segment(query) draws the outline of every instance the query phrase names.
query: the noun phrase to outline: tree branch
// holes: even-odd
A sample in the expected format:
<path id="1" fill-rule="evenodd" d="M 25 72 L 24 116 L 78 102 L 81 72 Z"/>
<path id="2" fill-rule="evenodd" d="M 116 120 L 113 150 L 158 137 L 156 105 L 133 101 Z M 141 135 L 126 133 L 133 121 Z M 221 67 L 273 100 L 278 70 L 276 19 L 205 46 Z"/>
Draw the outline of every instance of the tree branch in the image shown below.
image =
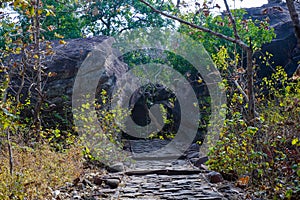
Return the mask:
<path id="1" fill-rule="evenodd" d="M 295 7 L 294 2 L 293 0 L 286 0 L 286 2 L 290 15 L 291 19 L 293 23 L 295 33 L 297 40 L 297 48 L 300 49 L 300 26 L 299 17 Z"/>
<path id="2" fill-rule="evenodd" d="M 232 24 L 235 38 L 237 39 L 235 40 L 240 40 L 240 38 L 237 31 L 236 24 L 235 20 L 231 12 L 230 11 L 227 1 L 228 0 L 224 0 L 224 3 L 228 14 Z"/>
<path id="3" fill-rule="evenodd" d="M 173 19 L 181 23 L 189 26 L 200 30 L 204 32 L 206 32 L 219 38 L 224 39 L 228 41 L 232 42 L 239 45 L 240 46 L 245 50 L 248 48 L 249 48 L 247 44 L 242 41 L 242 40 L 225 35 L 221 33 L 216 32 L 204 27 L 200 26 L 194 24 L 177 17 L 163 12 L 157 9 L 147 2 L 143 0 L 138 0 L 148 6 L 150 8 L 155 12 L 160 14 L 168 18 Z"/>

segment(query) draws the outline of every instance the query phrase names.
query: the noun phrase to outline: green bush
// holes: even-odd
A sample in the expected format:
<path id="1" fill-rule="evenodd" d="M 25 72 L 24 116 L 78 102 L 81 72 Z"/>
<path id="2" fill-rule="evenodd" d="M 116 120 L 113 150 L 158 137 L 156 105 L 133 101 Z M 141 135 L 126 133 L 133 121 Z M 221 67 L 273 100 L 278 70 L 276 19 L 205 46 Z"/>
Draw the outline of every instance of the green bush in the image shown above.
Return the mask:
<path id="1" fill-rule="evenodd" d="M 235 175 L 239 177 L 247 175 L 251 177 L 251 184 L 249 183 L 247 188 L 248 192 L 257 197 L 265 199 L 295 199 L 300 193 L 300 153 L 299 149 L 300 143 L 300 80 L 289 80 L 282 67 L 278 67 L 277 72 L 272 75 L 270 79 L 265 78 L 261 87 L 268 93 L 264 95 L 262 93 L 257 100 L 257 105 L 260 115 L 256 124 L 257 127 L 251 127 L 246 124 L 240 112 L 233 112 L 227 118 L 221 132 L 220 139 L 215 147 L 210 150 L 210 159 L 207 163 L 211 169 L 219 171 L 226 175 Z M 239 95 L 233 95 L 229 102 L 236 102 Z M 232 106 L 228 113 L 233 111 Z"/>
<path id="2" fill-rule="evenodd" d="M 101 95 L 101 102 L 92 104 L 88 102 L 82 103 L 74 115 L 75 120 L 78 122 L 77 126 L 79 126 L 77 130 L 79 134 L 79 138 L 82 144 L 85 148 L 84 153 L 86 157 L 90 160 L 95 160 L 107 165 L 117 162 L 123 161 L 127 156 L 122 154 L 123 145 L 121 140 L 122 125 L 117 123 L 115 119 L 122 121 L 130 112 L 126 109 L 120 108 L 118 107 L 112 110 L 109 110 L 110 100 L 109 96 L 105 90 L 102 90 Z"/>

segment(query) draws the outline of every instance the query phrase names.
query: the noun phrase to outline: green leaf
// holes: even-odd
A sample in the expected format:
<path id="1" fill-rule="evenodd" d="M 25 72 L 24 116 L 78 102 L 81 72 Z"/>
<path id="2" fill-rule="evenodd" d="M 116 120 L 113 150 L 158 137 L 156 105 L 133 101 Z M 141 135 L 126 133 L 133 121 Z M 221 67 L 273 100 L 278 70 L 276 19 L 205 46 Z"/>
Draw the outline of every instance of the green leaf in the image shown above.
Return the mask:
<path id="1" fill-rule="evenodd" d="M 6 121 L 5 121 L 3 125 L 3 129 L 5 130 L 6 129 L 10 126 L 10 123 Z"/>
<path id="2" fill-rule="evenodd" d="M 34 6 L 30 7 L 30 13 L 33 17 L 34 15 L 34 7 L 32 7 Z"/>

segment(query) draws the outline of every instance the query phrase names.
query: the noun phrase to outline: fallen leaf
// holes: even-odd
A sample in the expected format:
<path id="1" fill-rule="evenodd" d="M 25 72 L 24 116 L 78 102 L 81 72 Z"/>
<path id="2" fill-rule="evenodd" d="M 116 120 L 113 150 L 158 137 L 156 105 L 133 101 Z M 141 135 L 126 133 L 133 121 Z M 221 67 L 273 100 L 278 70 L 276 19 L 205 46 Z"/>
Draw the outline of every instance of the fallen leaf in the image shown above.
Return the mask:
<path id="1" fill-rule="evenodd" d="M 246 187 L 248 185 L 250 177 L 249 176 L 245 176 L 240 178 L 237 180 L 237 186 L 240 187 Z"/>

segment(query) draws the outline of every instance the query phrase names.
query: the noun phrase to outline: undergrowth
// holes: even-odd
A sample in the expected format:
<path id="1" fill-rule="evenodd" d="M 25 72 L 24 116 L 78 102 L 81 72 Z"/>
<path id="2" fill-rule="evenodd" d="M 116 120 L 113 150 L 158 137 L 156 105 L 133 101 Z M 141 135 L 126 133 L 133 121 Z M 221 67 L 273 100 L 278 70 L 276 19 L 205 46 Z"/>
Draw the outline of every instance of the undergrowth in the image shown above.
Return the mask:
<path id="1" fill-rule="evenodd" d="M 14 169 L 13 174 L 10 174 L 9 165 L 9 157 L 7 148 L 1 148 L 0 157 L 0 199 L 6 200 L 17 199 L 51 199 L 53 191 L 67 182 L 71 182 L 75 179 L 79 177 L 82 172 L 82 152 L 81 148 L 73 147 L 63 152 L 57 152 L 47 145 L 40 145 L 34 148 L 24 146 L 14 145 L 13 148 L 13 153 Z"/>
<path id="2" fill-rule="evenodd" d="M 278 67 L 276 72 L 269 79 L 264 78 L 261 88 L 264 89 L 265 94 L 257 98 L 257 107 L 260 114 L 257 118 L 254 126 L 250 126 L 243 118 L 242 113 L 235 109 L 228 107 L 230 112 L 221 131 L 220 139 L 210 152 L 210 159 L 207 163 L 211 169 L 221 172 L 227 179 L 236 180 L 237 185 L 247 189 L 249 194 L 258 198 L 269 199 L 297 199 L 300 195 L 300 127 L 300 80 L 290 80 L 282 68 Z M 230 101 L 236 101 L 232 97 Z M 240 95 L 232 95 L 237 97 Z"/>

